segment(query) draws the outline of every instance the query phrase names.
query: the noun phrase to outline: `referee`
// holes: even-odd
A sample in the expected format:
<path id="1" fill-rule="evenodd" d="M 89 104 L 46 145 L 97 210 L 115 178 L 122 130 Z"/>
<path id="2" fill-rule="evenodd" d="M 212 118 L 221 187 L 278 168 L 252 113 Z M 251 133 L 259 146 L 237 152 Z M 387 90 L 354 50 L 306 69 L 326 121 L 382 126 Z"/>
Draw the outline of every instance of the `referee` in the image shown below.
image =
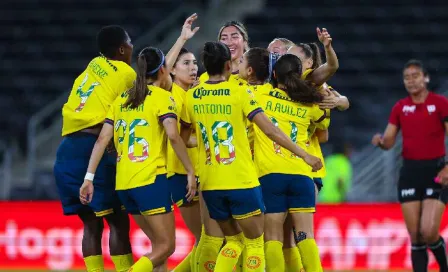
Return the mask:
<path id="1" fill-rule="evenodd" d="M 448 130 L 448 99 L 443 96 L 428 91 L 427 86 L 429 76 L 421 61 L 411 60 L 405 64 L 403 71 L 403 79 L 405 87 L 409 95 L 395 104 L 390 115 L 389 122 L 383 135 L 375 134 L 371 143 L 387 151 L 394 146 L 398 132 L 402 130 L 403 145 L 402 149 L 403 165 L 400 171 L 398 186 L 398 196 L 405 222 L 412 244 L 412 260 L 413 270 L 418 272 L 427 271 L 428 261 L 427 247 L 432 251 L 440 267 L 440 271 L 448 271 L 447 261 L 445 249 L 445 242 L 439 233 L 441 220 L 448 199 L 447 192 L 442 194 L 442 185 L 433 181 L 436 177 L 440 178 L 443 185 L 448 185 L 448 166 L 445 166 L 445 134 Z"/>

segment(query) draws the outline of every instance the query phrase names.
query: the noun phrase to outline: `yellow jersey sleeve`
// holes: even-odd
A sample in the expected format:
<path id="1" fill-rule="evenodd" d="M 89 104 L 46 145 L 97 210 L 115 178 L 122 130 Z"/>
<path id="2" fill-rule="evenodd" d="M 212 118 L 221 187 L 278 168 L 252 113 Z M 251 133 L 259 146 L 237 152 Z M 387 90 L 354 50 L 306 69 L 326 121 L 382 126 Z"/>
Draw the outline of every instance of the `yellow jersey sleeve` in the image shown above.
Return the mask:
<path id="1" fill-rule="evenodd" d="M 159 119 L 160 123 L 161 122 L 168 118 L 173 118 L 177 120 L 177 118 L 176 107 L 174 98 L 171 96 L 169 92 L 164 93 L 166 94 L 160 95 L 161 97 L 159 103 L 157 103 L 157 112 Z"/>
<path id="2" fill-rule="evenodd" d="M 208 81 L 209 77 L 208 73 L 206 72 L 205 72 L 199 77 L 199 81 L 202 83 Z"/>
<path id="3" fill-rule="evenodd" d="M 328 129 L 328 128 L 330 124 L 330 110 L 328 109 L 320 109 L 317 105 L 313 105 L 312 112 L 312 123 L 319 129 L 324 130 Z"/>
<path id="4" fill-rule="evenodd" d="M 301 78 L 302 80 L 306 80 L 308 76 L 309 75 L 315 70 L 313 69 L 306 69 L 302 74 Z"/>
<path id="5" fill-rule="evenodd" d="M 75 81 L 67 101 L 64 105 L 62 111 L 63 121 L 62 136 L 99 124 L 103 123 L 110 106 L 120 94 L 132 87 L 134 81 L 136 76 L 134 70 L 124 62 L 108 60 L 103 57 L 97 57 L 90 62 L 87 67 Z"/>
<path id="6" fill-rule="evenodd" d="M 263 111 L 257 101 L 254 94 L 250 88 L 246 88 L 242 87 L 240 89 L 241 95 L 242 109 L 244 113 L 248 120 L 252 121 L 252 120 L 255 116 L 257 114 Z"/>

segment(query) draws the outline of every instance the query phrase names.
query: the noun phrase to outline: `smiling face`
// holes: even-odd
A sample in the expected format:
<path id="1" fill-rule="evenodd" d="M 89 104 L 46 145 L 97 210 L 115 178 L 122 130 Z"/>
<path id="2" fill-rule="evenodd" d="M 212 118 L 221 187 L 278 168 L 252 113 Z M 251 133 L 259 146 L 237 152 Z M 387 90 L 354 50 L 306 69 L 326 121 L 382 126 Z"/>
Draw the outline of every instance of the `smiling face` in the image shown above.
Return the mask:
<path id="1" fill-rule="evenodd" d="M 229 47 L 231 53 L 231 57 L 232 61 L 239 59 L 243 56 L 247 43 L 238 28 L 234 26 L 228 26 L 223 29 L 220 36 L 220 42 L 224 43 L 225 44 Z"/>
<path id="2" fill-rule="evenodd" d="M 174 77 L 175 82 L 181 83 L 180 85 L 190 86 L 196 80 L 197 76 L 198 68 L 197 61 L 194 54 L 188 52 L 181 55 L 173 67 L 172 74 Z"/>

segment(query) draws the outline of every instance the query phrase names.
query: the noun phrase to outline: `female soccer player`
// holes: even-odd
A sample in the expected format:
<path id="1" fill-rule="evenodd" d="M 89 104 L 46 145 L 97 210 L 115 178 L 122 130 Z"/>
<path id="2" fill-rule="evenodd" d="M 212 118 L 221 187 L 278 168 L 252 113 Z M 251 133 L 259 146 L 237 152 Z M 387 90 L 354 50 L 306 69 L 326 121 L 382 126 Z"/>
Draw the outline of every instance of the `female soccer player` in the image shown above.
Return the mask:
<path id="1" fill-rule="evenodd" d="M 322 61 L 318 45 L 315 43 L 305 44 L 301 43 L 290 48 L 288 53 L 293 54 L 300 58 L 303 64 L 302 73 L 305 77 L 311 73 L 314 70 L 318 68 L 322 65 Z M 330 86 L 325 83 L 317 88 L 323 95 L 323 101 L 319 103 L 320 108 L 327 109 L 337 108 L 338 110 L 343 111 L 349 108 L 349 102 L 347 97 L 341 95 Z M 310 133 L 310 152 L 323 160 L 323 155 L 319 144 L 328 141 L 328 130 L 319 130 L 314 126 L 310 126 Z M 316 193 L 322 189 L 322 178 L 326 175 L 325 166 L 323 168 L 314 174 L 314 181 L 316 185 Z M 331 112 L 327 111 L 328 118 Z"/>
<path id="2" fill-rule="evenodd" d="M 244 268 L 250 271 L 264 271 L 263 211 L 264 207 L 255 168 L 253 164 L 246 132 L 246 118 L 255 122 L 260 129 L 273 140 L 303 159 L 316 170 L 322 166 L 320 160 L 310 155 L 294 143 L 269 120 L 258 105 L 251 92 L 230 82 L 226 81 L 232 70 L 231 63 L 231 53 L 228 47 L 222 43 L 216 42 L 207 42 L 204 47 L 203 54 L 203 63 L 209 76 L 209 80 L 190 90 L 187 94 L 185 106 L 181 121 L 183 125 L 181 133 L 183 139 L 189 138 L 191 124 L 195 124 L 196 130 L 202 132 L 198 142 L 200 163 L 199 164 L 200 187 L 211 218 L 217 220 L 225 236 L 227 242 L 221 250 L 216 263 L 214 272 L 227 271 L 232 271 L 244 247 L 248 250 Z"/>
<path id="3" fill-rule="evenodd" d="M 288 211 L 295 224 L 303 226 L 308 238 L 297 245 L 304 258 L 305 268 L 309 271 L 315 271 L 321 267 L 317 251 L 317 247 L 313 239 L 313 226 L 312 221 L 315 204 L 314 197 L 314 186 L 311 177 L 311 169 L 304 162 L 293 155 L 282 150 L 278 145 L 267 138 L 255 126 L 255 163 L 257 167 L 266 207 L 265 222 L 265 248 L 267 259 L 267 271 L 285 271 L 284 260 L 282 252 L 283 234 L 282 227 Z M 322 96 L 300 79 L 301 63 L 299 59 L 292 55 L 283 55 L 275 64 L 273 73 L 275 86 L 280 87 L 272 90 L 257 91 L 257 99 L 271 121 L 283 131 L 291 136 L 292 140 L 305 148 L 308 137 L 307 130 L 311 123 L 326 129 L 329 123 L 325 116 L 325 111 L 320 110 L 317 105 L 313 105 L 321 100 Z M 263 65 L 248 53 L 243 61 L 246 66 L 246 70 L 254 70 L 255 76 L 257 71 L 265 71 L 269 64 L 267 56 L 269 52 L 265 51 Z"/>
<path id="4" fill-rule="evenodd" d="M 92 181 L 101 157 L 109 141 L 113 138 L 118 155 L 117 160 L 117 177 L 116 190 L 127 211 L 132 214 L 136 222 L 152 241 L 152 252 L 144 255 L 131 268 L 135 272 L 152 271 L 156 267 L 163 265 L 167 258 L 175 251 L 175 229 L 170 187 L 166 175 L 166 159 L 165 146 L 166 136 L 170 141 L 171 145 L 187 171 L 188 191 L 186 195 L 187 201 L 191 201 L 196 193 L 196 182 L 194 169 L 188 156 L 187 150 L 179 134 L 175 106 L 173 99 L 167 91 L 172 85 L 171 77 L 165 63 L 165 57 L 160 49 L 149 47 L 142 50 L 138 57 L 137 64 L 137 79 L 134 87 L 115 101 L 110 110 L 92 153 L 84 183 L 80 191 L 80 197 L 83 202 L 88 202 L 92 199 L 93 189 Z"/>
<path id="5" fill-rule="evenodd" d="M 82 220 L 84 227 L 82 246 L 83 257 L 88 271 L 102 271 L 104 267 L 101 244 L 102 233 L 104 227 L 103 218 L 105 218 L 110 227 L 110 252 L 117 271 L 127 271 L 133 263 L 133 259 L 129 239 L 129 219 L 127 214 L 121 210 L 121 204 L 115 192 L 115 155 L 110 153 L 105 154 L 102 158 L 95 179 L 96 198 L 86 206 L 82 205 L 79 198 L 79 188 L 82 183 L 92 149 L 100 131 L 108 110 L 113 101 L 125 90 L 131 88 L 136 76 L 130 65 L 133 46 L 127 33 L 121 26 L 106 26 L 100 30 L 97 36 L 97 40 L 100 56 L 93 59 L 87 67 L 75 81 L 67 102 L 62 108 L 63 124 L 62 133 L 63 139 L 58 149 L 54 169 L 55 179 L 65 215 L 77 215 Z"/>
<path id="6" fill-rule="evenodd" d="M 267 49 L 268 49 L 268 51 L 272 53 L 276 53 L 280 55 L 282 55 L 286 54 L 289 48 L 295 45 L 294 42 L 291 41 L 285 38 L 275 38 L 269 45 Z"/>
<path id="7" fill-rule="evenodd" d="M 241 22 L 235 21 L 231 21 L 224 24 L 219 31 L 218 36 L 218 40 L 228 46 L 230 50 L 232 58 L 232 72 L 229 78 L 229 82 L 236 83 L 239 85 L 246 83 L 240 79 L 238 74 L 238 70 L 239 64 L 243 55 L 249 48 L 249 39 L 247 30 L 245 26 Z M 203 73 L 200 78 L 200 82 L 204 82 L 208 80 L 208 73 Z"/>
<path id="8" fill-rule="evenodd" d="M 187 173 L 168 141 L 167 167 L 168 177 L 170 184 L 172 199 L 174 203 L 178 206 L 185 223 L 196 239 L 194 247 L 190 253 L 174 270 L 180 272 L 194 271 L 195 261 L 194 257 L 201 234 L 201 215 L 199 203 L 199 197 L 197 194 L 191 202 L 186 200 L 187 177 Z M 185 22 L 182 28 L 182 32 L 176 42 L 167 55 L 167 67 L 171 69 L 171 75 L 174 81 L 172 85 L 171 92 L 173 98 L 176 105 L 176 113 L 179 117 L 184 104 L 186 91 L 190 88 L 196 79 L 198 68 L 196 59 L 194 55 L 183 47 L 187 40 L 191 39 L 199 29 L 199 27 L 192 29 L 192 25 L 197 18 L 197 14 L 192 14 Z M 197 164 L 197 148 L 189 148 L 188 153 L 193 165 Z M 193 135 L 187 145 L 193 147 L 196 138 Z"/>
<path id="9" fill-rule="evenodd" d="M 447 195 L 442 186 L 433 180 L 442 169 L 447 169 L 444 158 L 445 154 L 445 135 L 448 131 L 448 98 L 428 91 L 429 74 L 420 61 L 416 60 L 410 60 L 405 65 L 403 71 L 403 81 L 409 96 L 398 101 L 394 106 L 390 115 L 389 122 L 383 135 L 377 134 L 373 136 L 372 144 L 388 151 L 394 146 L 399 130 L 401 130 L 403 142 L 402 152 L 403 162 L 398 183 L 398 196 L 406 225 L 412 244 L 412 263 L 414 271 L 427 271 L 428 260 L 427 247 L 432 251 L 440 267 L 440 271 L 448 271 L 444 240 L 440 235 L 440 224 L 447 200 Z"/>

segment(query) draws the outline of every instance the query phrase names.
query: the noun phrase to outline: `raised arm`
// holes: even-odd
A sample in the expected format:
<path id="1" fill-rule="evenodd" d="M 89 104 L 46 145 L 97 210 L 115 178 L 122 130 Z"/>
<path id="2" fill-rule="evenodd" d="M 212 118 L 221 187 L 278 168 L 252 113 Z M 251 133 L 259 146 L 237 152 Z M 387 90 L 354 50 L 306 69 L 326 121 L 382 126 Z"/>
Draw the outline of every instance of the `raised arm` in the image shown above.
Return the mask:
<path id="1" fill-rule="evenodd" d="M 332 46 L 332 39 L 326 28 L 321 29 L 317 28 L 316 30 L 319 40 L 324 46 L 326 58 L 326 62 L 314 70 L 307 78 L 309 80 L 317 85 L 321 85 L 329 80 L 338 69 L 339 68 L 339 64 L 337 56 Z"/>
<path id="2" fill-rule="evenodd" d="M 168 53 L 166 57 L 166 67 L 168 67 L 170 71 L 173 67 L 175 63 L 180 51 L 183 47 L 187 40 L 191 39 L 199 29 L 199 27 L 194 27 L 196 28 L 192 29 L 192 25 L 194 22 L 198 17 L 199 16 L 195 13 L 188 17 L 185 21 L 180 35 L 173 46 Z"/>

